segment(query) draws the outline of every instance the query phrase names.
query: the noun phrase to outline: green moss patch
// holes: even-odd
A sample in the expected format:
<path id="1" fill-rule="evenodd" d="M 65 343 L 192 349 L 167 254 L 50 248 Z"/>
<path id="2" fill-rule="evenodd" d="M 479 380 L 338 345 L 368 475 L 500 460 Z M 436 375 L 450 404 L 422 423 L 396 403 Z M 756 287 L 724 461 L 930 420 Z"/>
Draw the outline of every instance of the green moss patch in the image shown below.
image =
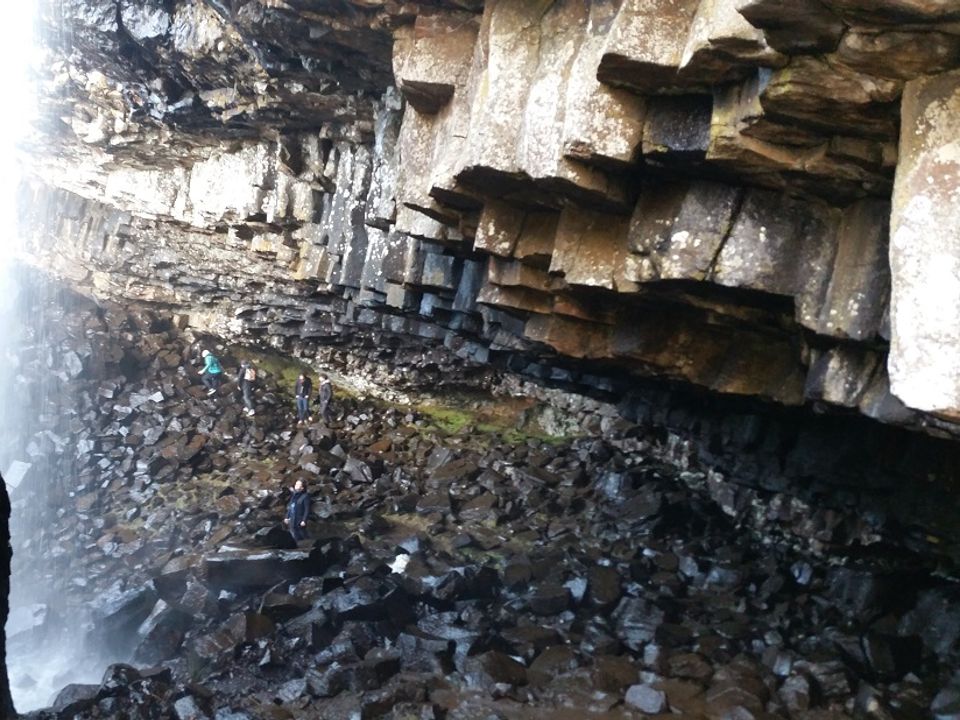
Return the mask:
<path id="1" fill-rule="evenodd" d="M 301 372 L 311 375 L 315 374 L 307 364 L 295 358 L 272 351 L 255 349 L 241 346 L 231 347 L 231 354 L 241 361 L 248 360 L 252 362 L 259 372 L 275 380 L 280 386 L 281 391 L 292 393 L 298 377 Z"/>
<path id="2" fill-rule="evenodd" d="M 437 405 L 422 404 L 416 407 L 416 411 L 426 418 L 435 429 L 445 434 L 454 435 L 462 433 L 464 429 L 474 424 L 475 420 L 475 415 L 462 409 Z"/>
<path id="3" fill-rule="evenodd" d="M 469 434 L 487 441 L 495 437 L 510 445 L 522 444 L 532 439 L 552 444 L 561 444 L 570 438 L 553 436 L 545 433 L 536 421 L 529 419 L 530 411 L 536 402 L 525 398 L 494 398 L 488 395 L 479 393 L 469 394 L 462 393 L 434 399 L 429 403 L 421 403 L 414 408 L 428 423 L 427 429 L 446 435 L 464 436 Z"/>
<path id="4" fill-rule="evenodd" d="M 349 388 L 335 383 L 335 397 L 339 400 L 361 401 L 383 408 L 394 407 L 405 412 L 415 411 L 425 422 L 424 431 L 447 436 L 472 436 L 486 443 L 495 437 L 509 444 L 522 444 L 532 439 L 551 444 L 564 443 L 568 438 L 549 435 L 529 416 L 537 403 L 532 398 L 494 397 L 481 391 L 460 391 L 438 396 L 413 406 L 395 405 L 370 397 L 362 397 Z M 298 376 L 302 371 L 316 380 L 316 371 L 304 361 L 272 350 L 238 346 L 230 347 L 230 353 L 237 361 L 250 360 L 266 376 L 278 383 L 281 393 L 291 395 Z"/>

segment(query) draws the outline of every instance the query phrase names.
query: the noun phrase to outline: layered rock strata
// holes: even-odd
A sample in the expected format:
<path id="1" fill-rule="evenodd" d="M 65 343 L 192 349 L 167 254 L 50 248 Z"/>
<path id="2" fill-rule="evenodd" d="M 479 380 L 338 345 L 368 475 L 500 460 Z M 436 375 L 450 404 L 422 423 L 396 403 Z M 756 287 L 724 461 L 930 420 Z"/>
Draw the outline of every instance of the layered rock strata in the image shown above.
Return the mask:
<path id="1" fill-rule="evenodd" d="M 28 249 L 34 260 L 98 297 L 147 302 L 174 315 L 176 324 L 312 357 L 338 347 L 392 369 L 392 380 L 460 381 L 474 368 L 505 368 L 543 382 L 622 395 L 654 378 L 677 392 L 647 392 L 620 407 L 632 418 L 683 428 L 740 480 L 804 484 L 815 504 L 825 482 L 848 481 L 851 500 L 872 520 L 896 506 L 908 523 L 949 493 L 952 455 L 936 443 L 855 423 L 810 420 L 709 403 L 689 389 L 851 414 L 956 438 L 960 388 L 957 372 L 957 102 L 960 79 L 960 10 L 955 3 L 917 0 L 703 0 L 344 2 L 178 0 L 146 3 L 71 0 L 42 7 L 47 56 L 42 73 L 41 120 L 28 148 L 33 179 L 23 187 Z M 944 598 L 933 592 L 903 632 L 939 648 L 935 620 Z M 712 487 L 722 508 L 743 517 L 760 496 L 719 484 Z M 828 669 L 813 681 L 802 671 L 787 689 L 789 701 L 804 702 L 803 682 L 822 688 L 844 675 Z M 881 646 L 870 633 L 831 645 L 866 658 Z M 820 543 L 837 539 L 827 513 L 821 529 L 796 521 Z M 640 688 L 629 703 L 655 710 L 657 688 Z M 911 505 L 912 480 L 932 475 L 937 482 Z M 907 531 L 907 543 L 928 551 L 940 538 Z M 790 518 L 786 498 L 757 513 Z M 861 494 L 871 481 L 886 503 L 865 503 Z M 944 688 L 934 709 L 949 708 L 954 689 Z M 869 521 L 858 540 L 876 542 Z"/>
<path id="2" fill-rule="evenodd" d="M 178 3 L 120 8 L 88 0 L 62 8 L 49 22 L 72 28 L 48 44 L 56 73 L 44 84 L 44 116 L 60 118 L 34 141 L 37 177 L 84 200 L 39 187 L 25 201 L 45 214 L 33 252 L 82 286 L 112 297 L 131 296 L 180 309 L 198 326 L 281 346 L 416 336 L 465 360 L 504 365 L 591 385 L 606 374 L 656 376 L 726 394 L 755 396 L 788 405 L 814 405 L 956 436 L 956 314 L 950 270 L 956 260 L 952 170 L 960 39 L 956 11 L 937 3 L 624 0 L 620 2 L 350 3 L 323 11 L 298 3 Z"/>
<path id="3" fill-rule="evenodd" d="M 168 228 L 150 220 L 63 192 L 47 196 L 46 191 L 30 200 L 37 213 L 31 226 L 60 240 L 40 255 L 47 266 L 102 295 L 146 303 L 174 314 L 176 324 L 244 342 L 262 343 L 338 371 L 367 393 L 366 379 L 400 392 L 442 392 L 444 388 L 489 386 L 494 368 L 507 379 L 507 392 L 528 396 L 536 394 L 535 385 L 517 386 L 511 376 L 600 395 L 627 417 L 642 424 L 667 428 L 689 439 L 702 461 L 752 486 L 801 493 L 828 486 L 870 489 L 855 496 L 863 508 L 919 525 L 937 537 L 953 537 L 950 495 L 957 482 L 956 455 L 949 444 L 904 435 L 865 418 L 820 417 L 743 397 L 711 400 L 696 386 L 635 377 L 634 368 L 598 365 L 583 357 L 576 363 L 507 332 L 501 319 L 510 316 L 480 305 L 476 314 L 443 304 L 445 290 L 434 282 L 414 304 L 384 312 L 370 301 L 371 289 L 353 288 L 353 299 L 318 295 L 304 301 L 306 281 L 290 280 L 291 267 L 304 261 L 289 248 L 251 253 L 249 243 L 229 233 L 205 233 L 188 227 Z M 713 329 L 717 342 L 751 344 L 737 350 L 751 353 L 752 367 L 717 368 L 718 377 L 723 371 L 765 377 L 777 349 L 766 347 L 762 332 L 747 333 L 729 321 Z M 830 373 L 845 372 L 858 379 L 863 366 L 845 366 L 839 354 L 825 353 L 812 370 L 816 402 L 847 389 L 831 384 Z M 691 353 L 704 342 L 694 318 L 680 313 L 680 301 L 673 297 L 671 311 L 689 324 L 686 341 Z M 597 337 L 572 324 L 565 342 L 590 347 Z M 582 429 L 603 432 L 599 418 L 582 413 Z M 903 411 L 888 395 L 874 398 L 884 412 Z M 650 344 L 670 338 L 669 315 Z M 163 245 L 139 244 L 136 239 L 162 234 Z M 416 258 L 418 275 L 430 269 L 429 256 Z M 755 322 L 773 312 L 765 307 L 750 309 Z M 337 224 L 324 221 L 325 233 L 335 238 Z M 925 494 L 914 493 L 916 479 L 925 479 Z M 873 358 L 869 372 L 883 372 L 878 359 Z M 338 258 L 329 272 L 344 272 Z M 777 338 L 778 330 L 768 328 L 767 338 Z M 63 255 L 49 250 L 70 247 Z M 710 299 L 691 295 L 703 305 Z"/>

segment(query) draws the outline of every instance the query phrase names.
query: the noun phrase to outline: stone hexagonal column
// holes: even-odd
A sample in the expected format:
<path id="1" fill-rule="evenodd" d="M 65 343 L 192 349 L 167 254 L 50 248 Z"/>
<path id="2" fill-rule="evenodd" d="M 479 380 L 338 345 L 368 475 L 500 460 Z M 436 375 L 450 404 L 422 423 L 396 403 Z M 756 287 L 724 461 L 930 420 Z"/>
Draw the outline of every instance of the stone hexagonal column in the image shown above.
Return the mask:
<path id="1" fill-rule="evenodd" d="M 890 255 L 892 277 L 890 374 L 892 392 L 909 407 L 960 420 L 960 70 L 908 82 L 903 95 L 901 140 L 892 209 Z"/>

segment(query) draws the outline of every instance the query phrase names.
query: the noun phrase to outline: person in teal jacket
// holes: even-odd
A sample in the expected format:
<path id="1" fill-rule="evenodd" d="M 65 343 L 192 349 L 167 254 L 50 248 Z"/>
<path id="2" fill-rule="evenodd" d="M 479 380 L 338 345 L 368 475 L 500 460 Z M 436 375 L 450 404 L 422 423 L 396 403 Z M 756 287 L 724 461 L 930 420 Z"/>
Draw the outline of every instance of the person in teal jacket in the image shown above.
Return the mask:
<path id="1" fill-rule="evenodd" d="M 198 372 L 202 376 L 202 381 L 208 390 L 207 394 L 211 395 L 215 394 L 222 380 L 223 369 L 217 357 L 212 354 L 209 350 L 204 349 L 201 354 L 204 360 L 204 368 Z"/>

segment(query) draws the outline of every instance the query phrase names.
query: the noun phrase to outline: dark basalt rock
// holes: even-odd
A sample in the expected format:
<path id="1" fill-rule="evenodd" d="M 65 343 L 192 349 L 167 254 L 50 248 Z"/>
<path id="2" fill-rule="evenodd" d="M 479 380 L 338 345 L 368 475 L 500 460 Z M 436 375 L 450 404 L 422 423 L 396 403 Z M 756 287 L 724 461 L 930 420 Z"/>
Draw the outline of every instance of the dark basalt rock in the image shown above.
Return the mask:
<path id="1" fill-rule="evenodd" d="M 622 580 L 619 574 L 615 569 L 608 567 L 594 567 L 588 573 L 588 599 L 595 606 L 603 610 L 610 609 L 618 603 L 622 593 L 621 584 Z"/>
<path id="2" fill-rule="evenodd" d="M 89 685 L 73 684 L 65 687 L 58 694 L 51 708 L 57 717 L 66 719 L 73 717 L 93 707 L 96 703 L 100 690 L 99 685 Z"/>
<path id="3" fill-rule="evenodd" d="M 361 578 L 347 587 L 337 588 L 323 598 L 324 606 L 329 608 L 336 616 L 344 620 L 384 620 L 392 618 L 392 613 L 407 614 L 403 607 L 407 604 L 403 592 L 396 589 L 386 592 L 382 586 L 369 578 Z"/>
<path id="4" fill-rule="evenodd" d="M 189 617 L 196 617 L 208 614 L 212 611 L 214 601 L 211 593 L 207 586 L 191 577 L 187 582 L 183 594 L 173 604 L 176 608 Z"/>
<path id="5" fill-rule="evenodd" d="M 357 663 L 345 665 L 335 663 L 323 669 L 307 671 L 306 684 L 312 694 L 319 698 L 332 697 L 349 690 L 361 692 L 379 687 L 376 672 L 373 668 Z"/>
<path id="6" fill-rule="evenodd" d="M 0 712 L 9 717 L 14 717 L 14 709 L 10 692 L 6 661 L 6 623 L 8 615 L 8 609 L 10 566 L 11 554 L 9 528 L 10 505 L 6 487 L 6 483 L 0 474 Z"/>
<path id="7" fill-rule="evenodd" d="M 234 589 L 254 587 L 265 587 L 273 585 L 279 580 L 295 581 L 311 574 L 319 574 L 325 567 L 325 558 L 320 550 L 278 550 L 274 549 L 254 550 L 224 547 L 214 554 L 205 556 L 203 562 L 205 582 L 214 589 Z"/>
<path id="8" fill-rule="evenodd" d="M 372 669 L 379 683 L 384 683 L 399 672 L 401 667 L 402 654 L 398 648 L 388 648 L 372 647 L 365 655 L 363 660 L 364 665 Z"/>
<path id="9" fill-rule="evenodd" d="M 949 653 L 960 641 L 960 611 L 951 595 L 937 590 L 930 590 L 920 593 L 916 606 L 909 612 L 903 616 L 898 634 L 903 636 L 918 635 L 929 649 L 939 654 Z"/>
<path id="10" fill-rule="evenodd" d="M 527 678 L 530 684 L 536 686 L 545 686 L 562 674 L 575 670 L 579 665 L 579 661 L 574 652 L 570 647 L 563 645 L 556 645 L 545 648 L 530 664 L 527 670 Z"/>
<path id="11" fill-rule="evenodd" d="M 262 547 L 287 550 L 297 548 L 297 543 L 293 539 L 289 531 L 279 524 L 258 530 L 254 535 L 251 542 L 255 545 Z"/>
<path id="12" fill-rule="evenodd" d="M 616 623 L 616 635 L 625 646 L 634 651 L 640 651 L 645 644 L 655 639 L 658 629 L 662 625 L 665 616 L 664 612 L 651 602 L 640 598 L 625 597 L 614 611 L 612 616 Z"/>
<path id="13" fill-rule="evenodd" d="M 197 564 L 199 558 L 189 555 L 183 555 L 173 558 L 166 562 L 156 575 L 152 578 L 152 582 L 159 595 L 164 599 L 179 598 L 186 589 L 186 580 L 193 567 Z"/>
<path id="14" fill-rule="evenodd" d="M 455 643 L 447 639 L 432 635 L 419 629 L 413 628 L 406 632 L 400 633 L 397 638 L 397 646 L 401 651 L 402 667 L 404 671 L 435 673 L 441 675 L 445 675 L 451 671 L 453 667 L 452 659 Z"/>
<path id="15" fill-rule="evenodd" d="M 99 693 L 101 697 L 123 692 L 133 683 L 141 679 L 141 673 L 133 666 L 121 663 L 117 663 L 108 667 L 101 682 Z"/>
<path id="16" fill-rule="evenodd" d="M 307 683 L 305 678 L 288 680 L 276 690 L 275 700 L 280 704 L 293 703 L 301 697 L 307 692 Z"/>
<path id="17" fill-rule="evenodd" d="M 309 599 L 298 597 L 276 592 L 272 592 L 263 597 L 259 612 L 268 617 L 276 623 L 282 623 L 308 612 L 313 605 Z"/>
<path id="18" fill-rule="evenodd" d="M 192 616 L 170 606 L 162 600 L 158 600 L 151 613 L 136 631 L 140 640 L 134 652 L 135 659 L 141 663 L 152 664 L 172 658 L 181 646 L 186 632 L 192 623 Z"/>
<path id="19" fill-rule="evenodd" d="M 147 619 L 157 600 L 157 596 L 152 587 L 146 586 L 123 591 L 118 583 L 102 595 L 93 611 L 94 617 L 93 635 L 106 645 L 121 648 L 135 635 L 137 628 Z"/>
<path id="20" fill-rule="evenodd" d="M 503 653 L 496 651 L 491 651 L 467 659 L 464 672 L 468 686 L 492 691 L 494 685 L 501 683 L 514 686 L 521 686 L 527 684 L 527 672 L 522 665 Z"/>
<path id="21" fill-rule="evenodd" d="M 929 709 L 935 718 L 954 718 L 960 715 L 960 678 L 954 676 L 945 686 L 941 688 L 932 701 Z"/>
<path id="22" fill-rule="evenodd" d="M 63 536 L 83 548 L 83 569 L 104 567 L 70 588 L 76 596 L 101 599 L 101 627 L 127 628 L 139 663 L 165 663 L 161 672 L 113 666 L 101 685 L 78 696 L 91 717 L 290 717 L 304 712 L 333 717 L 356 712 L 373 716 L 482 717 L 517 704 L 541 715 L 559 697 L 573 712 L 707 715 L 719 717 L 807 717 L 851 708 L 864 717 L 886 720 L 952 712 L 951 665 L 957 639 L 950 633 L 954 588 L 932 575 L 901 545 L 897 555 L 871 556 L 857 535 L 843 535 L 849 518 L 835 510 L 808 507 L 798 497 L 737 485 L 687 458 L 675 460 L 675 442 L 637 426 L 553 444 L 436 434 L 417 413 L 344 399 L 341 418 L 323 431 L 334 458 L 353 458 L 352 467 L 370 469 L 370 482 L 317 454 L 319 427 L 293 427 L 280 389 L 265 375 L 259 387 L 256 419 L 235 418 L 223 428 L 210 415 L 234 399 L 193 397 L 188 382 L 163 394 L 184 407 L 134 419 L 140 439 L 154 426 L 208 436 L 202 450 L 210 469 L 162 464 L 149 470 L 123 464 L 142 450 L 108 434 L 98 438 L 81 472 L 82 494 L 94 494 L 98 513 L 68 514 Z M 301 548 L 283 548 L 286 493 L 307 454 L 319 465 L 308 477 L 315 513 Z M 116 404 L 129 407 L 130 386 L 142 384 L 131 371 L 122 383 L 114 374 L 110 391 L 118 400 L 101 409 L 106 427 L 113 427 Z M 140 362 L 172 386 L 180 376 L 155 366 L 162 352 Z M 403 498 L 444 497 L 426 513 Z M 103 380 L 85 373 L 67 381 L 96 389 Z M 164 341 L 179 359 L 183 349 L 173 335 Z M 54 612 L 28 636 L 57 621 Z M 122 571 L 128 583 L 110 586 Z M 230 513 L 217 506 L 230 497 Z"/>
<path id="23" fill-rule="evenodd" d="M 571 598 L 569 590 L 561 585 L 553 584 L 542 584 L 532 589 L 527 598 L 527 602 L 532 612 L 538 615 L 547 616 L 556 615 L 568 609 L 571 604 Z"/>

